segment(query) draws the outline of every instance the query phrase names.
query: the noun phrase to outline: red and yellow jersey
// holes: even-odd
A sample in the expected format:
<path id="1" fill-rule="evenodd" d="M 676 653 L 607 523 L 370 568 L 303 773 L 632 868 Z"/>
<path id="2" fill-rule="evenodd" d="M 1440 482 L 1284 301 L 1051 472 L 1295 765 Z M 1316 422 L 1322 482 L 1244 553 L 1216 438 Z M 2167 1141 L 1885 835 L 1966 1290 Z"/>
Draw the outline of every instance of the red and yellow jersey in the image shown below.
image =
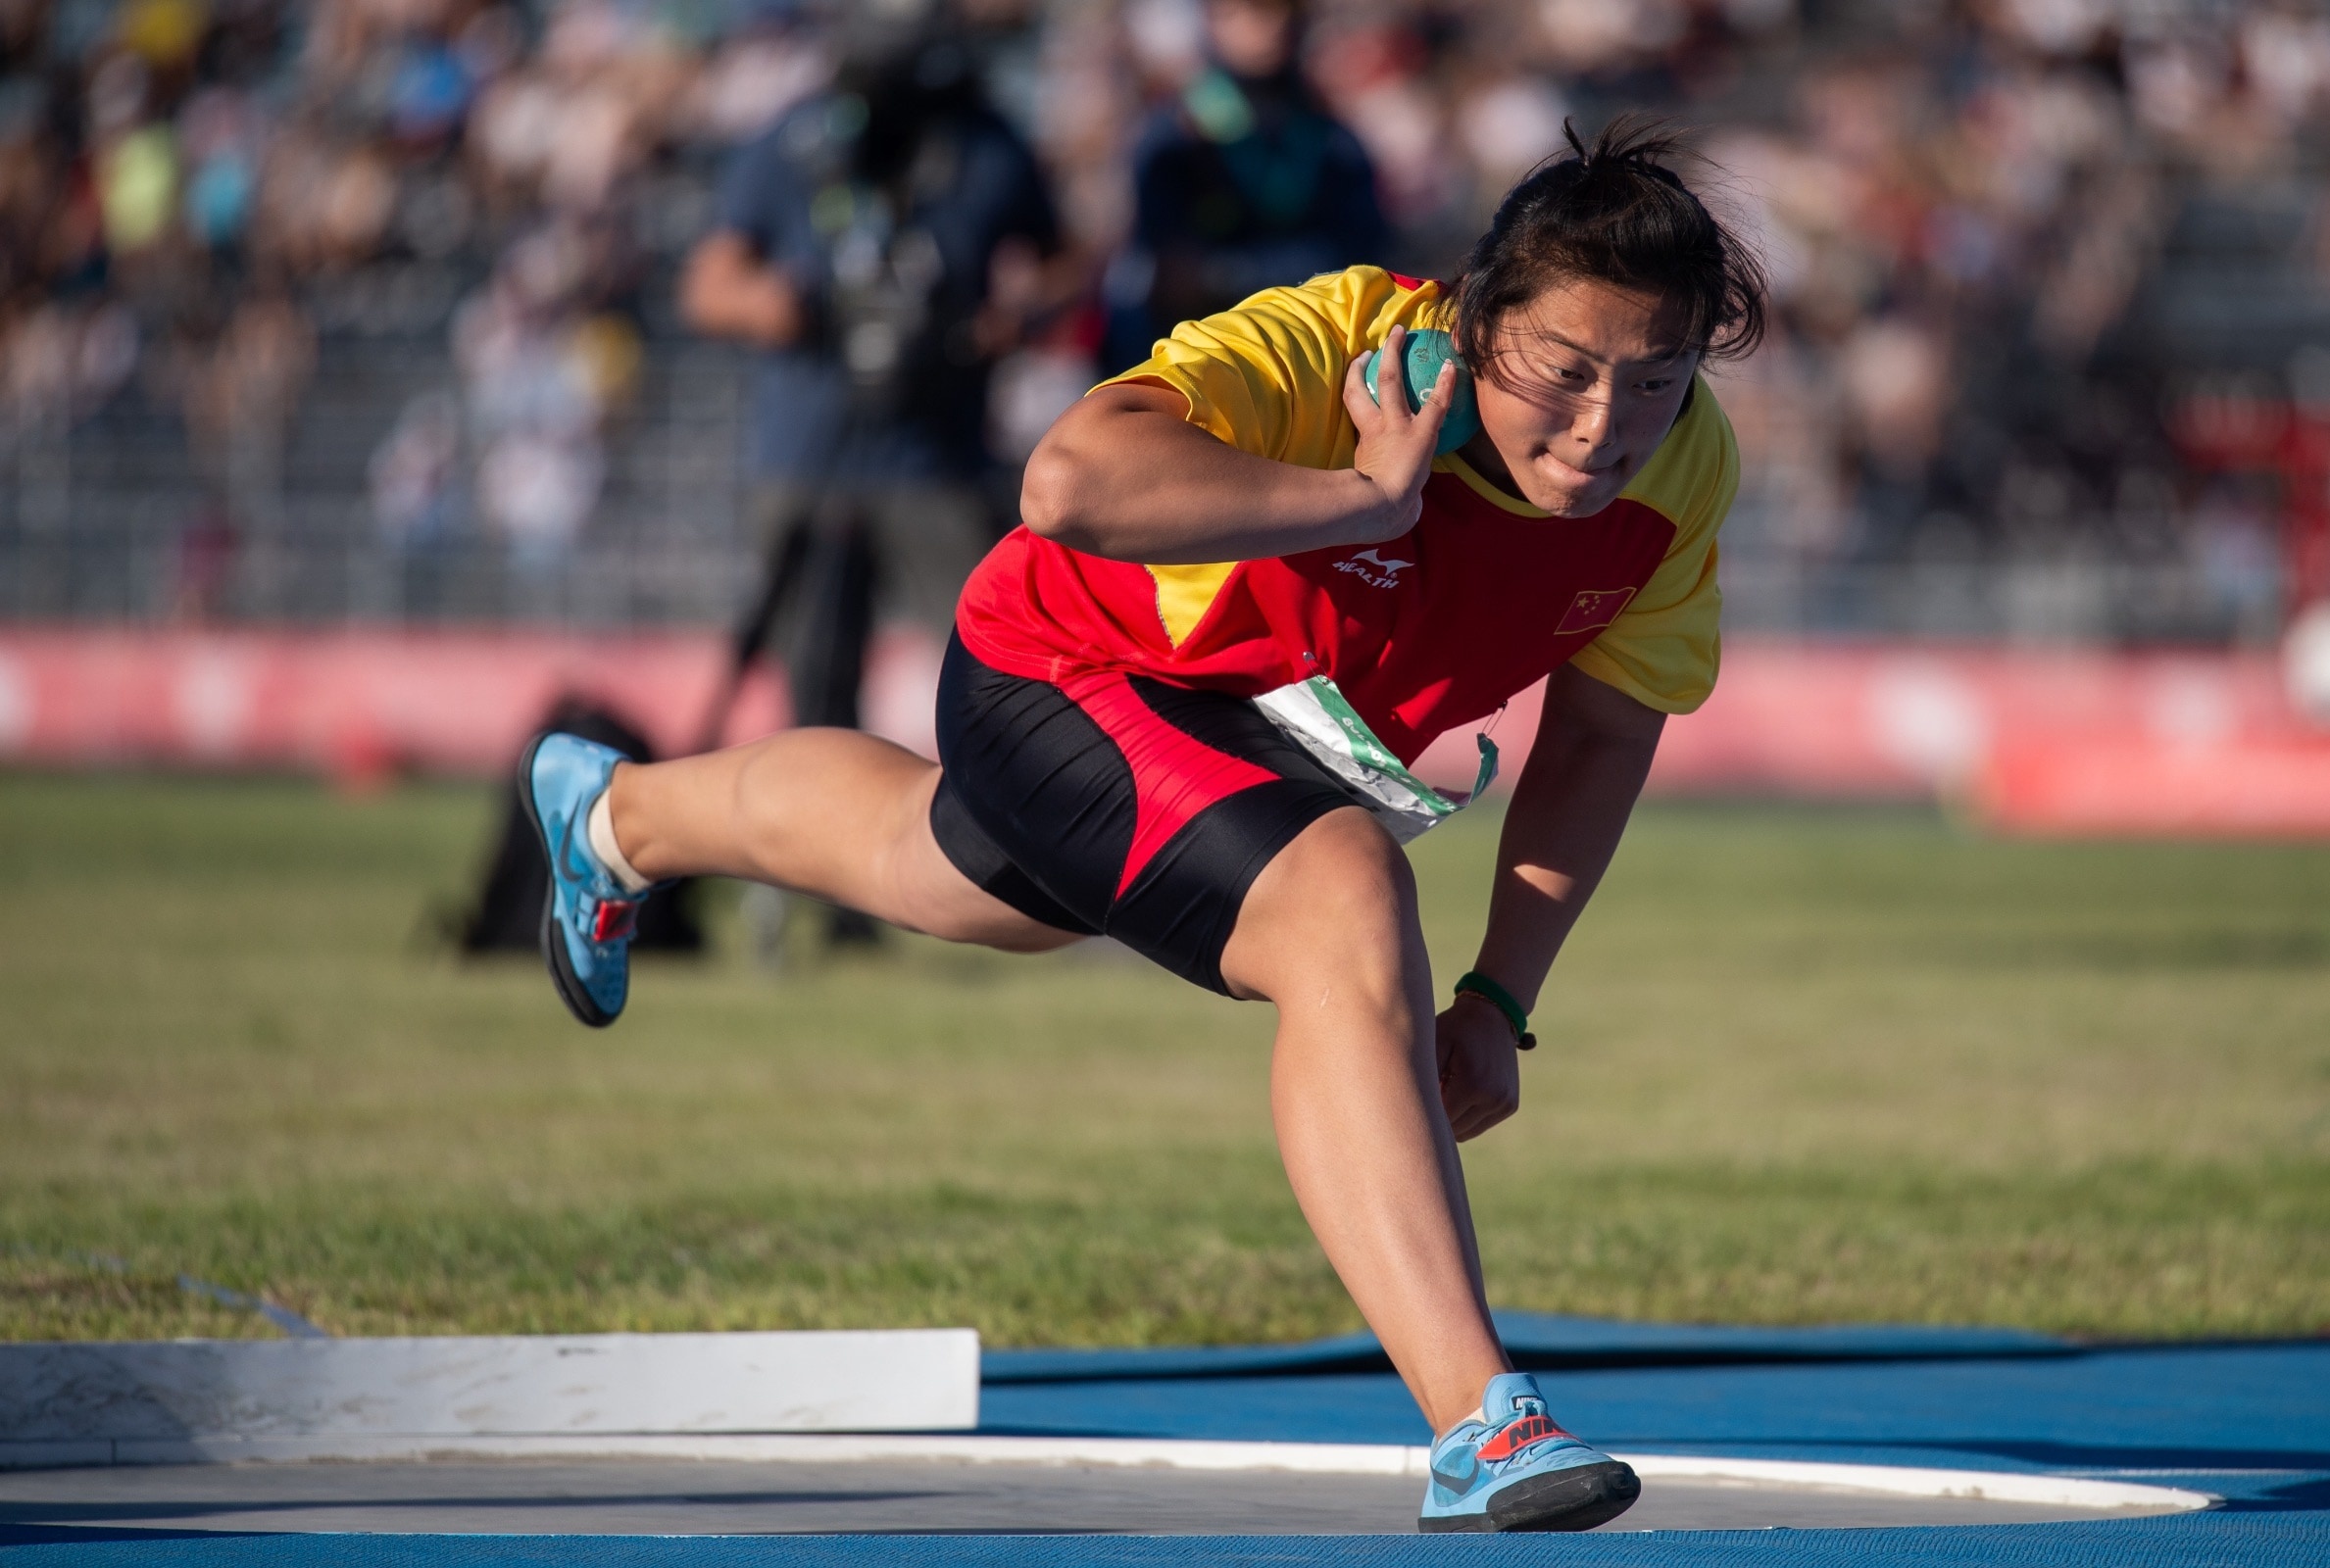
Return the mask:
<path id="1" fill-rule="evenodd" d="M 1387 544 L 1202 565 L 1145 565 L 1095 558 L 1017 528 L 974 571 L 959 607 L 958 627 L 969 652 L 991 666 L 1044 681 L 1112 668 L 1252 698 L 1314 676 L 1328 676 L 1386 748 L 1409 763 L 1442 731 L 1482 717 L 1564 662 L 1664 712 L 1690 712 L 1710 693 L 1719 660 L 1715 535 L 1738 487 L 1738 452 L 1726 417 L 1701 379 L 1658 453 L 1615 501 L 1591 518 L 1560 519 L 1502 492 L 1453 454 L 1436 460 L 1415 528 Z M 1346 366 L 1397 325 L 1442 326 L 1447 307 L 1439 286 L 1364 267 L 1258 294 L 1231 311 L 1178 326 L 1145 363 L 1115 380 L 1160 383 L 1185 395 L 1190 421 L 1245 452 L 1316 468 L 1351 466 L 1358 437 L 1341 398 Z"/>

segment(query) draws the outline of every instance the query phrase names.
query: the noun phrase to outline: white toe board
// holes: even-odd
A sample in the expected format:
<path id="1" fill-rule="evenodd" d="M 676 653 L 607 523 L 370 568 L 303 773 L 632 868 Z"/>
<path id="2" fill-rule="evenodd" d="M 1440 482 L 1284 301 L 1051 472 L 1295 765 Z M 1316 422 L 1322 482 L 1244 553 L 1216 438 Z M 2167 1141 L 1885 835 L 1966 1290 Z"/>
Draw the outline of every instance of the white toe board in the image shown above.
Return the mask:
<path id="1" fill-rule="evenodd" d="M 0 1448 L 87 1444 L 356 1437 L 930 1431 L 969 1429 L 977 1422 L 979 1346 L 975 1330 L 945 1330 L 131 1343 L 48 1343 L 0 1346 Z"/>

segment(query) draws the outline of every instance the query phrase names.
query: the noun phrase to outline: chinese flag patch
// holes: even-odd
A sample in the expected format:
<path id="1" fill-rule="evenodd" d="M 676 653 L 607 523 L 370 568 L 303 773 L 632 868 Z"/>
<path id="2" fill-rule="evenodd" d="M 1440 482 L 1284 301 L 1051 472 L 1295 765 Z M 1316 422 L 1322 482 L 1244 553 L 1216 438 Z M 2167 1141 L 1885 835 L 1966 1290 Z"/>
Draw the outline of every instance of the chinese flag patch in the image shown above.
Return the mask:
<path id="1" fill-rule="evenodd" d="M 1577 593 L 1557 624 L 1556 635 L 1564 635 L 1602 629 L 1611 624 L 1636 592 L 1633 587 L 1608 590 L 1583 590 Z"/>

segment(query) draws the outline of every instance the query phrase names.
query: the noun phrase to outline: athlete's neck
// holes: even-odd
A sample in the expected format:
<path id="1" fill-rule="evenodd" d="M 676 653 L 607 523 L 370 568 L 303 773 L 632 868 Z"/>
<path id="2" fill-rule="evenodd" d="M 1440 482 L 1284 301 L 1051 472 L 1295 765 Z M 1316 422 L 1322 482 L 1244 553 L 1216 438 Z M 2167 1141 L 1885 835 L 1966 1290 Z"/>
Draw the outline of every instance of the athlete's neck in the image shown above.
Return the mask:
<path id="1" fill-rule="evenodd" d="M 1514 500 L 1529 505 L 1528 497 L 1522 494 L 1508 465 L 1485 431 L 1475 434 L 1456 451 L 1455 455 L 1460 458 L 1484 479 Z"/>

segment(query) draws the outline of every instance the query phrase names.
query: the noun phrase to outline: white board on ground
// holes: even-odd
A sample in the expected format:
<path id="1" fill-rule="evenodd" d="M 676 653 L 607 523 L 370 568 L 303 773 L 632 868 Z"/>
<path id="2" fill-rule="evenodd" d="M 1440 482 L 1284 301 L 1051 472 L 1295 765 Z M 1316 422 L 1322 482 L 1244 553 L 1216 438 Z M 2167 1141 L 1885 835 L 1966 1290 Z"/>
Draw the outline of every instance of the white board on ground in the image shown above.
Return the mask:
<path id="1" fill-rule="evenodd" d="M 0 1446 L 353 1437 L 930 1431 L 968 1429 L 977 1423 L 979 1345 L 975 1330 L 949 1330 L 315 1340 L 274 1342 L 55 1343 L 0 1346 Z"/>

